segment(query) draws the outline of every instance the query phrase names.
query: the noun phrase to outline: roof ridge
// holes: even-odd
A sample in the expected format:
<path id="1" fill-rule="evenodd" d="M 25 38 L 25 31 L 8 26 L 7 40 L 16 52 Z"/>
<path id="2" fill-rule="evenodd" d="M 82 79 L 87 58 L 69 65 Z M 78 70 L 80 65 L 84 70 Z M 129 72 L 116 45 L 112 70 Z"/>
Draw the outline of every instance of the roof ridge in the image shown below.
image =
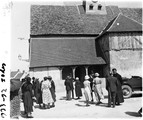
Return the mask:
<path id="1" fill-rule="evenodd" d="M 122 13 L 120 13 L 113 19 L 115 19 L 111 25 L 107 30 L 108 32 L 110 30 L 119 17 Z"/>
<path id="2" fill-rule="evenodd" d="M 123 14 L 122 13 L 123 16 L 137 23 L 141 25 L 143 25 L 143 24 L 142 24 L 139 22 Z"/>

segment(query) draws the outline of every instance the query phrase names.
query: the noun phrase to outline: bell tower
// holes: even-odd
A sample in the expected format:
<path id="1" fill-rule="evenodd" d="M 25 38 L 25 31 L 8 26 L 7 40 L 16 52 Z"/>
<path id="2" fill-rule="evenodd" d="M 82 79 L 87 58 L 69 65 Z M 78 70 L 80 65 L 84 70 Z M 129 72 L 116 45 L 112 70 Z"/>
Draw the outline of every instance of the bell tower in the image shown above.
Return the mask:
<path id="1" fill-rule="evenodd" d="M 107 14 L 106 11 L 105 4 L 97 1 L 98 0 L 83 0 L 83 6 L 86 14 L 99 14 L 103 15 Z"/>

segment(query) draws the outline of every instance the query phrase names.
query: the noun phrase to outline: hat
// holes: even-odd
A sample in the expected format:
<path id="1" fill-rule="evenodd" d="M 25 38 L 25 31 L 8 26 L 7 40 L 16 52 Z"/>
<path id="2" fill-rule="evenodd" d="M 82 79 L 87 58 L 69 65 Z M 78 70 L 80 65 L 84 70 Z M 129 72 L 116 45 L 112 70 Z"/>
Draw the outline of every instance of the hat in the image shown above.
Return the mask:
<path id="1" fill-rule="evenodd" d="M 88 80 L 89 78 L 88 74 L 87 76 L 86 74 L 85 79 Z"/>
<path id="2" fill-rule="evenodd" d="M 78 76 L 77 78 L 76 76 L 76 80 L 79 80 Z"/>
<path id="3" fill-rule="evenodd" d="M 50 76 L 48 76 L 47 79 L 52 79 L 52 77 Z"/>
<path id="4" fill-rule="evenodd" d="M 95 76 L 98 77 L 99 75 L 99 73 L 95 73 Z"/>
<path id="5" fill-rule="evenodd" d="M 44 77 L 44 80 L 47 80 L 48 78 L 49 77 Z"/>

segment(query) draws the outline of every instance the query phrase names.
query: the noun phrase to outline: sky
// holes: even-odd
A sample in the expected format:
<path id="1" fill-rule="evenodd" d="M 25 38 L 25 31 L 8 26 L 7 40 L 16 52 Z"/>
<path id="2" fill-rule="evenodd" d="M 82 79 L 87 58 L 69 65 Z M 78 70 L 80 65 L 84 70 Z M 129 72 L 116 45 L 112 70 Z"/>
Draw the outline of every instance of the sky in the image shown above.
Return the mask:
<path id="1" fill-rule="evenodd" d="M 12 1 L 11 18 L 11 58 L 10 56 L 11 68 L 10 66 L 11 71 L 15 71 L 19 69 L 22 71 L 24 70 L 28 72 L 29 62 L 24 61 L 20 61 L 18 58 L 19 53 L 22 57 L 22 59 L 27 59 L 29 58 L 29 54 L 28 52 L 29 48 L 28 44 L 28 40 L 30 37 L 30 5 L 35 4 L 50 4 L 54 5 L 59 4 L 68 3 L 66 2 L 70 0 L 54 0 L 54 2 L 52 2 L 48 0 L 33 0 L 35 1 L 29 0 L 14 0 Z M 111 1 L 106 0 L 105 5 L 116 5 L 120 7 L 138 8 L 140 8 L 142 7 L 142 3 L 141 0 L 132 0 L 128 1 L 122 0 L 114 2 L 116 1 L 114 0 L 109 0 Z M 77 0 L 75 1 L 79 3 L 77 4 L 81 4 L 82 2 L 82 0 Z M 97 0 L 103 2 L 105 1 L 101 0 Z M 74 0 L 71 2 L 74 3 Z"/>

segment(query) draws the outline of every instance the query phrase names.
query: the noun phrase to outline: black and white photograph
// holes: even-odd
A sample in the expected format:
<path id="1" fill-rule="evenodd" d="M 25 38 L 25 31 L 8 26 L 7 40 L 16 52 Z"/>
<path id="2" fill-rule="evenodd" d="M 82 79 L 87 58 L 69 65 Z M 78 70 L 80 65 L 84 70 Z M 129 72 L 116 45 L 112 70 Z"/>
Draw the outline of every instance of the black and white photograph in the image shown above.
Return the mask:
<path id="1" fill-rule="evenodd" d="M 12 0 L 3 5 L 1 14 L 4 26 L 5 24 L 11 27 L 5 27 L 1 31 L 2 40 L 4 41 L 5 37 L 10 41 L 1 45 L 1 57 L 0 70 L 1 74 L 0 104 L 1 118 L 8 117 L 11 119 L 35 119 L 68 118 L 90 118 L 107 119 L 114 118 L 119 119 L 142 118 L 142 37 L 142 0 L 88 0 L 26 0 Z M 9 114 L 6 115 L 5 111 L 9 111 Z M 6 22 L 6 17 L 10 18 Z M 10 76 L 8 80 L 5 76 Z M 7 35 L 5 31 L 10 32 Z M 7 105 L 5 101 L 10 102 Z M 9 85 L 7 86 L 6 81 Z"/>

